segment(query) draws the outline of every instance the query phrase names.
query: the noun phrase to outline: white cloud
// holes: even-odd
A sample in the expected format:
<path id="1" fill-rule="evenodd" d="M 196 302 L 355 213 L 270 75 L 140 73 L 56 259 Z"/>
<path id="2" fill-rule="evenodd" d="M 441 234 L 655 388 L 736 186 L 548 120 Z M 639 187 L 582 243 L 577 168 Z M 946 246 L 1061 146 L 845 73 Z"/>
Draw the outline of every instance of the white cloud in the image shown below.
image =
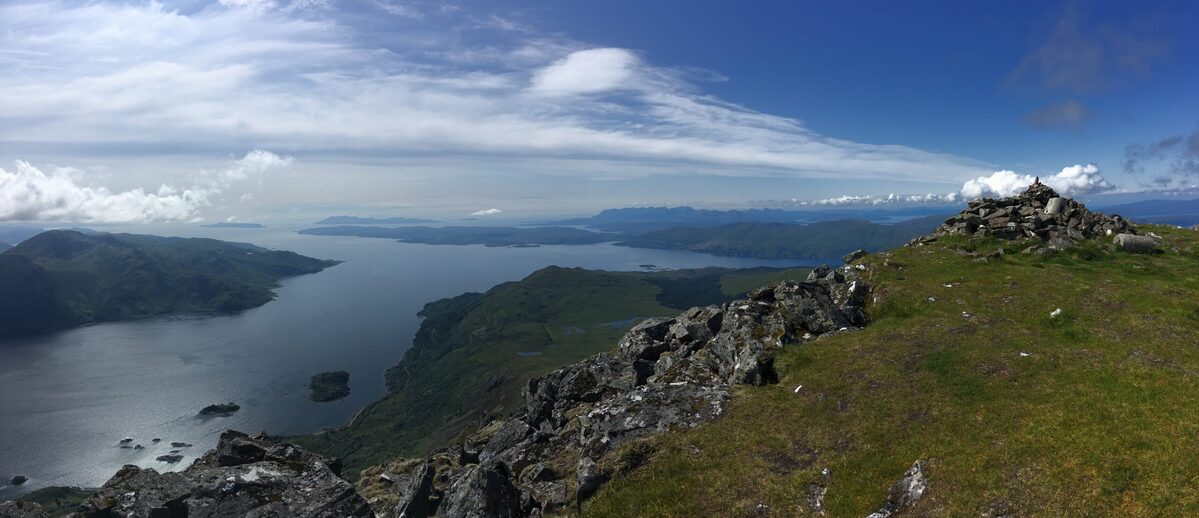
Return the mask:
<path id="1" fill-rule="evenodd" d="M 548 66 L 535 72 L 532 79 L 531 90 L 550 95 L 566 95 L 595 93 L 607 91 L 622 87 L 633 77 L 640 60 L 634 53 L 626 49 L 614 48 L 595 48 L 574 52 Z"/>
<path id="2" fill-rule="evenodd" d="M 959 201 L 987 197 L 1006 197 L 1020 194 L 1036 181 L 1038 177 L 1007 170 L 1002 170 L 966 181 L 957 193 L 907 195 L 889 194 L 884 196 L 866 195 L 847 195 L 823 199 L 794 202 L 801 206 L 846 206 L 907 204 L 911 205 L 955 203 Z M 1061 196 L 1072 197 L 1111 191 L 1116 188 L 1102 176 L 1096 164 L 1066 166 L 1059 173 L 1038 179 L 1043 183 L 1051 187 Z"/>
<path id="3" fill-rule="evenodd" d="M 1057 174 L 1041 178 L 1041 182 L 1051 187 L 1062 196 L 1072 197 L 1113 190 L 1115 187 L 1102 176 L 1096 164 L 1066 166 Z M 969 180 L 962 186 L 961 195 L 968 199 L 983 197 L 1003 197 L 1016 195 L 1028 188 L 1037 178 L 1032 175 L 1021 174 L 1005 170 L 996 172 L 989 176 Z"/>
<path id="4" fill-rule="evenodd" d="M 470 216 L 484 216 L 497 215 L 503 212 L 501 209 L 495 208 L 481 210 L 470 213 Z"/>
<path id="5" fill-rule="evenodd" d="M 270 169 L 290 165 L 291 157 L 282 157 L 266 151 L 254 150 L 221 171 L 199 173 L 199 179 L 192 188 L 181 190 L 163 183 L 156 191 L 147 191 L 141 188 L 120 192 L 113 192 L 103 187 L 90 186 L 80 183 L 87 173 L 77 169 L 57 167 L 44 171 L 24 161 L 17 160 L 12 173 L 0 167 L 0 221 L 64 221 L 84 223 L 132 223 L 156 221 L 192 221 L 198 219 L 198 212 L 230 185 L 265 172 Z"/>
<path id="6" fill-rule="evenodd" d="M 0 3 L 0 128 L 20 128 L 0 133 L 0 148 L 15 158 L 40 153 L 60 161 L 81 149 L 139 155 L 157 183 L 167 180 L 156 166 L 162 150 L 243 150 L 249 145 L 325 157 L 332 165 L 361 163 L 361 158 L 398 161 L 433 155 L 456 170 L 393 168 L 403 181 L 431 184 L 496 170 L 498 163 L 513 171 L 553 161 L 552 174 L 602 179 L 652 175 L 768 176 L 794 178 L 844 178 L 931 182 L 960 181 L 995 170 L 993 166 L 974 160 L 897 145 L 869 144 L 822 136 L 796 119 L 771 115 L 704 95 L 692 72 L 655 65 L 627 48 L 596 48 L 559 36 L 524 30 L 466 29 L 471 15 L 451 10 L 416 12 L 409 2 L 377 0 L 375 4 L 394 13 L 384 27 L 324 2 L 225 0 L 228 5 L 183 12 L 157 3 L 67 3 L 53 0 Z M 358 183 L 366 199 L 395 180 Z M 462 36 L 462 30 L 487 30 L 487 39 Z M 329 5 L 317 15 L 292 6 Z M 190 183 L 179 175 L 174 184 Z"/>

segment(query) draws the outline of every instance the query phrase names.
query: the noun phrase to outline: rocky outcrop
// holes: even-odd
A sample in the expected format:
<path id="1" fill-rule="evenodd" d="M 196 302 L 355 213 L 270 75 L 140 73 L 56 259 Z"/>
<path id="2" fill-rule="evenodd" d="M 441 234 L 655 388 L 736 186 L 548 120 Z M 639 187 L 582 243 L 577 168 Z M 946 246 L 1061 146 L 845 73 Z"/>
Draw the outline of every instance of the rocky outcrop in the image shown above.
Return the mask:
<path id="1" fill-rule="evenodd" d="M 373 517 L 367 503 L 348 482 L 340 478 L 339 462 L 306 451 L 292 444 L 272 442 L 264 436 L 251 436 L 235 431 L 226 431 L 220 438 L 217 448 L 207 453 L 182 472 L 161 473 L 131 465 L 125 466 L 81 505 L 77 516 L 92 517 L 129 516 L 181 517 L 238 516 L 353 517 Z"/>
<path id="2" fill-rule="evenodd" d="M 46 512 L 42 506 L 36 503 L 17 500 L 0 502 L 0 518 L 48 518 L 50 515 Z"/>
<path id="3" fill-rule="evenodd" d="M 1007 240 L 1034 239 L 1044 242 L 1051 248 L 1063 249 L 1089 239 L 1113 236 L 1117 234 L 1137 234 L 1135 227 L 1126 220 L 1117 215 L 1110 216 L 1088 210 L 1084 205 L 1072 199 L 1060 197 L 1053 189 L 1037 181 L 1020 195 L 999 199 L 983 198 L 969 202 L 967 209 L 945 221 L 934 233 L 913 240 L 913 244 L 927 243 L 946 235 L 991 236 Z"/>
<path id="4" fill-rule="evenodd" d="M 786 282 L 758 289 L 745 298 L 722 306 L 696 307 L 672 318 L 652 318 L 638 324 L 621 339 L 615 352 L 601 354 L 528 382 L 523 391 L 523 404 L 507 419 L 490 423 L 462 443 L 423 460 L 399 460 L 379 473 L 398 498 L 380 498 L 380 502 L 400 502 L 394 507 L 375 511 L 408 518 L 423 517 L 540 516 L 569 508 L 592 495 L 615 474 L 637 466 L 639 439 L 668 430 L 689 428 L 720 415 L 736 384 L 762 385 L 778 382 L 773 359 L 781 346 L 811 341 L 819 336 L 866 325 L 866 315 L 862 308 L 868 290 L 862 275 L 864 265 L 850 265 L 835 269 L 824 267 L 814 269 L 806 283 Z"/>

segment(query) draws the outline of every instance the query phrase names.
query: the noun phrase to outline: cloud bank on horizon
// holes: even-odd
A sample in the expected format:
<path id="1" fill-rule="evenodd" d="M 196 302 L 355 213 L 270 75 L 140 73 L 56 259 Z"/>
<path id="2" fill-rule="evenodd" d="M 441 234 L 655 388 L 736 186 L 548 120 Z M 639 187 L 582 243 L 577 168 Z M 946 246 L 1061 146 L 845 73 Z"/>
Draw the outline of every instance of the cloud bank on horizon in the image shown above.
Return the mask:
<path id="1" fill-rule="evenodd" d="M 61 221 L 87 223 L 139 223 L 161 221 L 196 221 L 201 208 L 206 207 L 230 185 L 256 177 L 271 169 L 288 166 L 293 159 L 262 150 L 253 150 L 221 171 L 202 171 L 192 188 L 180 189 L 164 184 L 154 191 L 135 189 L 122 192 L 111 192 L 107 188 L 84 185 L 86 173 L 78 169 L 58 167 L 44 171 L 24 161 L 17 161 L 12 172 L 0 168 L 0 221 Z"/>
<path id="2" fill-rule="evenodd" d="M 898 194 L 853 196 L 849 195 L 797 203 L 801 205 L 828 206 L 922 204 L 952 204 L 983 197 L 998 198 L 1018 195 L 1038 180 L 1054 189 L 1058 194 L 1069 198 L 1112 191 L 1117 188 L 1100 174 L 1100 168 L 1095 164 L 1067 166 L 1054 175 L 1042 177 L 1005 170 L 996 172 L 965 181 L 959 191 L 942 194 L 931 193 L 902 195 Z"/>

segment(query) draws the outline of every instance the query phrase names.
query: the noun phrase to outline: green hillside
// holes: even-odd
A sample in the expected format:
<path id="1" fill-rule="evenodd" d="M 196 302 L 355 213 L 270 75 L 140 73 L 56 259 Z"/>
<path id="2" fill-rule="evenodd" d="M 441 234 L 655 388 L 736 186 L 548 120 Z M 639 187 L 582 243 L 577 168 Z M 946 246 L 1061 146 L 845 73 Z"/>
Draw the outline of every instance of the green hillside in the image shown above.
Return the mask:
<path id="1" fill-rule="evenodd" d="M 512 410 L 520 398 L 520 389 L 527 380 L 613 347 L 617 340 L 640 318 L 673 314 L 690 307 L 723 302 L 744 291 L 725 292 L 731 287 L 758 286 L 776 278 L 805 279 L 807 268 L 731 270 L 715 268 L 658 272 L 612 272 L 550 267 L 537 271 L 520 281 L 501 284 L 483 294 L 471 293 L 430 303 L 419 313 L 424 319 L 411 347 L 400 364 L 387 372 L 388 395 L 362 410 L 350 426 L 292 440 L 327 455 L 336 455 L 347 463 L 346 473 L 354 477 L 360 469 L 401 456 L 414 456 L 447 445 L 462 434 Z"/>
<path id="2" fill-rule="evenodd" d="M 281 278 L 319 271 L 337 263 L 304 257 L 291 252 L 273 251 L 247 244 L 225 242 L 209 239 L 191 239 L 125 234 L 83 233 L 65 230 L 43 232 L 0 255 L 0 336 L 11 336 L 48 331 L 81 324 L 181 312 L 233 312 L 264 304 L 273 298 L 272 290 Z"/>
<path id="3" fill-rule="evenodd" d="M 945 238 L 927 247 L 902 248 L 869 257 L 876 297 L 868 309 L 873 321 L 863 330 L 783 349 L 775 364 L 781 383 L 762 387 L 740 387 L 723 417 L 693 430 L 669 432 L 636 446 L 646 465 L 616 478 L 583 507 L 585 516 L 813 516 L 814 495 L 823 491 L 823 510 L 829 516 L 864 516 L 879 508 L 891 486 L 917 458 L 927 460 L 929 488 L 908 516 L 1189 516 L 1199 513 L 1199 441 L 1199 391 L 1195 382 L 1199 365 L 1199 232 L 1158 226 L 1140 227 L 1162 236 L 1161 254 L 1135 255 L 1115 251 L 1095 240 L 1053 256 L 1020 255 L 1021 244 L 1006 242 L 1002 258 L 982 259 L 1002 246 L 992 239 Z"/>

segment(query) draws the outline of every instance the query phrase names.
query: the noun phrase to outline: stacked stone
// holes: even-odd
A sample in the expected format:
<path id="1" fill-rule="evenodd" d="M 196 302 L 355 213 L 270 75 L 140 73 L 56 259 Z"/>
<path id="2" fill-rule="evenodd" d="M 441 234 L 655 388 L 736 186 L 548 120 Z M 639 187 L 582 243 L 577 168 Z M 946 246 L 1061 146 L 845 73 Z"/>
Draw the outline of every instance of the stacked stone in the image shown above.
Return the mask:
<path id="1" fill-rule="evenodd" d="M 1117 215 L 1110 216 L 1088 210 L 1084 205 L 1072 199 L 1060 197 L 1054 190 L 1038 181 L 1020 195 L 1000 199 L 982 198 L 970 202 L 967 209 L 949 219 L 931 235 L 919 238 L 915 242 L 930 242 L 943 235 L 994 236 L 1004 240 L 1037 239 L 1047 243 L 1052 248 L 1066 248 L 1088 239 L 1126 234 L 1136 234 L 1136 228 L 1126 220 Z"/>

